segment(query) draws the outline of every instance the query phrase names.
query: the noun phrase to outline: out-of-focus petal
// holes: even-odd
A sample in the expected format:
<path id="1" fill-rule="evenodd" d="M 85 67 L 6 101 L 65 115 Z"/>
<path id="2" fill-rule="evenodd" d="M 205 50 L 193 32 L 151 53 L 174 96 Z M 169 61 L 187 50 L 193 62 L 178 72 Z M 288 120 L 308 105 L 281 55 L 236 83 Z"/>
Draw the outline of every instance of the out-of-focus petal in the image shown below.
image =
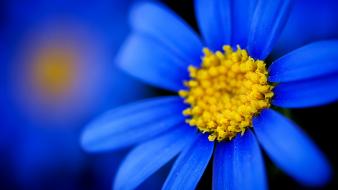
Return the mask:
<path id="1" fill-rule="evenodd" d="M 267 109 L 262 111 L 260 115 L 253 119 L 253 123 L 257 138 L 273 162 L 281 169 L 301 183 L 305 185 L 314 186 L 326 184 L 330 178 L 331 171 L 328 163 L 324 156 L 313 142 L 308 138 L 304 132 L 299 129 L 296 125 L 286 118 L 271 109 Z"/>
<path id="2" fill-rule="evenodd" d="M 144 143 L 138 146 L 131 151 L 126 158 L 120 167 L 114 185 L 114 189 L 134 189 L 155 172 L 168 162 L 182 150 L 186 146 L 190 144 L 196 135 L 196 131 L 189 126 L 185 125 L 181 125 L 166 134 Z"/>
<path id="3" fill-rule="evenodd" d="M 247 130 L 243 136 L 238 135 L 236 138 L 229 142 L 218 143 L 216 149 L 214 158 L 213 169 L 213 189 L 216 190 L 228 189 L 239 190 L 250 190 L 267 189 L 267 185 L 264 164 L 260 149 L 258 144 L 251 130 Z"/>
<path id="4" fill-rule="evenodd" d="M 290 82 L 278 84 L 273 90 L 275 95 L 272 100 L 272 104 L 278 106 L 288 108 L 296 108 L 316 106 L 327 104 L 336 101 L 338 98 L 338 72 L 327 76 L 306 80 Z"/>
<path id="5" fill-rule="evenodd" d="M 133 76 L 146 82 L 152 85 L 162 88 L 173 91 L 177 91 L 185 88 L 182 81 L 189 79 L 188 68 L 189 63 L 178 57 L 175 53 L 171 51 L 160 43 L 144 35 L 140 34 L 132 34 L 127 40 L 124 44 L 117 58 L 117 62 L 121 68 Z"/>
<path id="6" fill-rule="evenodd" d="M 214 143 L 209 141 L 206 135 L 200 134 L 190 147 L 187 147 L 180 155 L 176 161 L 163 187 L 163 190 L 176 189 L 195 189 L 207 166 L 213 152 Z"/>
<path id="7" fill-rule="evenodd" d="M 246 48 L 248 41 L 248 37 L 249 37 L 252 18 L 257 4 L 257 0 L 234 0 L 236 1 L 231 1 L 232 4 L 231 9 L 231 22 L 232 30 L 231 43 L 234 48 L 237 44 L 241 46 L 239 47 Z"/>
<path id="8" fill-rule="evenodd" d="M 202 53 L 202 44 L 198 36 L 186 22 L 165 6 L 158 3 L 141 3 L 136 5 L 132 11 L 130 17 L 130 21 L 134 32 L 138 32 L 143 34 L 157 42 L 166 49 L 181 59 L 187 64 L 194 64 L 196 65 L 200 63 L 200 57 Z"/>
<path id="9" fill-rule="evenodd" d="M 251 32 L 249 36 L 248 46 L 248 50 L 251 56 L 257 59 L 262 60 L 266 58 L 272 49 L 277 40 L 280 35 L 283 28 L 288 18 L 292 2 L 292 0 L 269 0 L 265 1 L 263 0 L 259 0 L 258 2 L 252 19 Z"/>
<path id="10" fill-rule="evenodd" d="M 336 73 L 338 74 L 338 40 L 332 40 L 330 41 L 326 41 L 316 42 L 293 51 L 277 60 L 273 62 L 269 69 L 269 81 L 274 82 L 286 82 L 312 78 L 329 74 Z"/>
<path id="11" fill-rule="evenodd" d="M 88 151 L 94 152 L 112 150 L 122 148 L 155 136 L 167 130 L 184 122 L 184 118 L 181 113 L 184 108 L 182 101 L 179 97 L 167 97 L 165 98 L 156 98 L 148 100 L 145 100 L 115 109 L 105 114 L 96 120 L 90 123 L 82 135 L 81 142 L 84 149 Z"/>
<path id="12" fill-rule="evenodd" d="M 322 40 L 337 39 L 338 37 L 338 25 L 335 23 L 338 23 L 338 4 L 336 0 L 321 0 L 320 2 L 317 0 L 296 0 L 293 7 L 288 21 L 284 29 L 280 38 L 274 48 L 272 55 L 277 58 L 280 57 L 293 50 L 301 47 L 307 44 Z"/>
<path id="13" fill-rule="evenodd" d="M 231 34 L 231 5 L 229 0 L 195 0 L 195 11 L 198 24 L 207 46 L 213 51 L 217 50 L 221 50 L 223 45 L 230 44 Z"/>

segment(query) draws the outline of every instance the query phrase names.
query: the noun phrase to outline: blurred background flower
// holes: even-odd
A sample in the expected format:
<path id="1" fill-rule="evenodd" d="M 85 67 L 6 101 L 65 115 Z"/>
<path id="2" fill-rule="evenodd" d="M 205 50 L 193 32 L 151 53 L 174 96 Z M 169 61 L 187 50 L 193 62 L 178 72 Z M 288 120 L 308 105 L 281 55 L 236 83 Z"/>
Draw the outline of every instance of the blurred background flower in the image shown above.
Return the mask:
<path id="1" fill-rule="evenodd" d="M 6 44 L 5 50 L 1 44 L 3 63 L 1 67 L 1 104 L 2 129 L 1 133 L 1 165 L 3 169 L 0 176 L 7 176 L 1 180 L 1 189 L 69 189 L 102 188 L 106 185 L 103 178 L 91 178 L 97 170 L 101 171 L 107 168 L 113 168 L 118 157 L 103 163 L 99 160 L 105 157 L 92 159 L 84 154 L 78 145 L 80 129 L 90 118 L 104 110 L 135 99 L 147 96 L 151 93 L 150 89 L 116 69 L 113 59 L 116 51 L 127 32 L 126 16 L 128 8 L 134 1 L 42 1 L 14 1 L 5 2 L 6 8 L 2 31 L 5 40 L 2 44 Z M 110 177 L 108 182 L 110 187 Z"/>
<path id="2" fill-rule="evenodd" d="M 83 126 L 90 120 L 104 111 L 136 99 L 152 96 L 154 90 L 123 73 L 116 68 L 114 62 L 115 54 L 128 32 L 127 18 L 129 7 L 138 0 L 85 0 L 6 0 L 1 2 L 2 7 L 0 23 L 0 141 L 0 189 L 109 189 L 117 167 L 127 150 L 112 154 L 86 155 L 79 147 L 79 136 Z M 338 3 L 334 0 L 296 0 L 296 5 L 279 42 L 274 51 L 274 56 L 278 57 L 295 48 L 314 41 L 338 37 Z M 327 134 L 326 130 L 318 130 L 314 120 L 306 120 L 315 114 L 322 125 L 332 125 L 334 117 L 322 113 L 337 113 L 337 104 L 318 109 L 292 112 L 302 126 L 308 126 L 306 131 L 310 133 L 327 154 L 336 170 L 337 152 L 331 141 L 334 133 Z M 195 26 L 192 0 L 168 0 L 164 2 Z M 163 173 L 157 173 L 159 178 L 153 177 L 148 180 L 141 189 L 151 185 L 158 188 L 165 177 Z M 269 178 L 273 187 L 279 187 L 278 183 L 286 177 L 274 170 L 277 174 Z M 208 175 L 202 181 L 202 186 L 208 183 Z M 296 187 L 287 183 L 283 183 L 285 187 Z"/>

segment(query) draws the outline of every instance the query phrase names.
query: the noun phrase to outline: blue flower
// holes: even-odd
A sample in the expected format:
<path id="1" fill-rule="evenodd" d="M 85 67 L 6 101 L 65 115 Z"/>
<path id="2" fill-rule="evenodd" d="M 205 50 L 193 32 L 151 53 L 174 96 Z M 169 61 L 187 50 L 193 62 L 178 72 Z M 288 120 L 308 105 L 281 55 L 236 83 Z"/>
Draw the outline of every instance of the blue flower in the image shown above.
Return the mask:
<path id="1" fill-rule="evenodd" d="M 101 112 L 109 107 L 113 107 L 128 101 L 144 97 L 149 91 L 143 84 L 118 70 L 112 59 L 127 32 L 128 26 L 125 22 L 126 11 L 132 2 L 113 1 L 109 0 L 90 2 L 53 1 L 19 2 L 14 0 L 6 2 L 7 8 L 3 30 L 1 30 L 0 45 L 1 51 L 0 56 L 3 63 L 0 67 L 1 77 L 0 110 L 1 124 L 0 131 L 1 173 L 11 180 L 1 180 L 1 189 L 13 189 L 17 188 L 36 189 L 82 189 L 78 179 L 83 177 L 84 170 L 94 172 L 94 170 L 108 170 L 107 163 L 99 165 L 87 165 L 88 158 L 80 149 L 78 142 L 79 129 L 88 118 Z M 102 178 L 98 178 L 93 174 L 92 185 L 98 188 L 106 185 Z M 125 95 L 129 88 L 138 89 L 140 93 Z M 116 167 L 115 162 L 111 162 L 108 166 Z"/>
<path id="2" fill-rule="evenodd" d="M 292 1 L 232 1 L 208 0 L 195 0 L 195 12 L 202 39 L 181 19 L 163 5 L 155 4 L 139 4 L 131 13 L 130 20 L 133 31 L 124 45 L 118 57 L 121 68 L 130 74 L 152 85 L 174 92 L 179 92 L 179 96 L 153 98 L 118 108 L 107 113 L 90 124 L 83 134 L 81 141 L 83 147 L 90 152 L 111 151 L 138 144 L 128 155 L 118 170 L 113 189 L 134 189 L 161 167 L 178 155 L 169 175 L 164 184 L 163 189 L 195 189 L 213 154 L 213 189 L 266 189 L 267 185 L 264 165 L 259 144 L 276 166 L 303 185 L 314 186 L 324 185 L 330 179 L 331 169 L 326 159 L 316 146 L 296 124 L 271 108 L 273 106 L 284 108 L 300 108 L 323 105 L 338 100 L 338 72 L 337 57 L 338 44 L 337 40 L 316 42 L 295 50 L 276 60 L 267 69 L 265 60 L 274 46 L 287 20 L 292 5 Z"/>

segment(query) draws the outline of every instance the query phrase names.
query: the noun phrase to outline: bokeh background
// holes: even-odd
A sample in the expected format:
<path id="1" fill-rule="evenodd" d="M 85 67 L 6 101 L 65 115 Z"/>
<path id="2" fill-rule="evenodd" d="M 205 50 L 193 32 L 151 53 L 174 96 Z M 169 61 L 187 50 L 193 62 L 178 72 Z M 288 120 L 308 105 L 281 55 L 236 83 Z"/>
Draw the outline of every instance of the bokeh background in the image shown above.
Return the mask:
<path id="1" fill-rule="evenodd" d="M 5 0 L 1 2 L 0 23 L 0 174 L 0 190 L 79 189 L 110 189 L 117 167 L 129 149 L 99 154 L 86 154 L 79 145 L 79 136 L 85 124 L 101 113 L 120 105 L 142 98 L 165 94 L 128 76 L 117 68 L 114 59 L 119 47 L 129 32 L 128 21 L 128 10 L 136 3 L 142 0 Z M 319 40 L 338 39 L 338 2 L 334 0 L 296 0 L 294 9 L 279 41 L 271 56 L 271 60 L 307 43 Z M 314 140 L 327 156 L 336 173 L 338 165 L 337 127 L 338 103 L 316 108 L 291 110 L 291 116 Z M 274 167 L 266 158 L 268 164 L 269 184 L 272 189 L 305 189 Z M 196 22 L 194 18 L 193 0 L 168 0 L 162 2 L 174 10 L 197 30 Z M 141 185 L 140 189 L 159 189 L 172 163 L 170 163 Z M 211 189 L 211 170 L 209 166 L 198 187 L 200 189 Z M 337 173 L 325 189 L 337 189 Z"/>

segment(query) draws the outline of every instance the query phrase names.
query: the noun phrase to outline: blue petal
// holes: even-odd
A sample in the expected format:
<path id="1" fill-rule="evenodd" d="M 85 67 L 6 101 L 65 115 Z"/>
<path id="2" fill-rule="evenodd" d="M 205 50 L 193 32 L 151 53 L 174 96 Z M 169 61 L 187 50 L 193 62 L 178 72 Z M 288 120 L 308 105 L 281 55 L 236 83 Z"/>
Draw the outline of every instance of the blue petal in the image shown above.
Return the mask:
<path id="1" fill-rule="evenodd" d="M 285 82 L 294 81 L 302 79 L 306 79 L 325 75 L 334 73 L 338 73 L 338 40 L 333 40 L 329 41 L 325 41 L 313 43 L 293 51 L 277 60 L 269 67 L 269 80 L 272 82 Z"/>
<path id="2" fill-rule="evenodd" d="M 196 16 L 200 30 L 208 47 L 209 48 L 214 51 L 217 50 L 221 50 L 223 45 L 230 44 L 231 30 L 230 1 L 218 0 L 195 0 L 195 10 Z"/>
<path id="3" fill-rule="evenodd" d="M 155 172 L 168 162 L 175 156 L 185 147 L 190 144 L 196 136 L 196 131 L 189 126 L 185 125 L 181 125 L 174 130 L 169 133 L 146 142 L 138 146 L 130 152 L 120 167 L 114 185 L 114 189 L 134 189 Z"/>
<path id="4" fill-rule="evenodd" d="M 317 41 L 327 39 L 337 39 L 338 35 L 338 29 L 337 25 L 338 21 L 338 4 L 336 0 L 297 0 L 292 10 L 288 21 L 277 44 L 276 44 L 272 54 L 275 57 L 280 57 L 286 53 L 301 47 L 306 44 Z"/>
<path id="5" fill-rule="evenodd" d="M 302 184 L 312 186 L 325 184 L 330 178 L 331 171 L 328 163 L 324 156 L 312 141 L 308 138 L 304 132 L 289 120 L 271 109 L 263 110 L 259 116 L 253 119 L 253 123 L 257 138 L 271 159 L 277 166 Z"/>
<path id="6" fill-rule="evenodd" d="M 84 149 L 93 152 L 111 150 L 125 147 L 144 140 L 148 139 L 184 122 L 184 117 L 181 113 L 184 108 L 182 101 L 179 97 L 168 97 L 166 98 L 156 98 L 148 100 L 144 100 L 140 102 L 118 108 L 105 114 L 98 119 L 90 123 L 82 135 L 81 142 Z"/>
<path id="7" fill-rule="evenodd" d="M 257 59 L 261 59 L 262 60 L 266 58 L 272 49 L 282 30 L 288 18 L 290 11 L 292 0 L 270 0 L 268 1 L 258 1 L 252 21 L 251 30 L 251 34 L 249 35 L 248 50 L 251 56 Z"/>
<path id="8" fill-rule="evenodd" d="M 121 49 L 121 51 L 117 57 L 117 61 L 121 68 L 133 76 L 148 83 L 158 87 L 163 88 L 168 90 L 177 91 L 184 88 L 183 81 L 188 79 L 189 76 L 187 68 L 189 63 L 181 59 L 172 52 L 156 41 L 143 35 L 139 34 L 132 34 L 127 40 Z"/>
<path id="9" fill-rule="evenodd" d="M 258 144 L 251 130 L 247 130 L 243 136 L 238 135 L 236 138 L 229 142 L 224 142 L 217 144 L 214 158 L 213 169 L 213 189 L 217 190 L 218 189 L 248 190 L 252 190 L 267 189 L 266 177 L 264 164 L 261 152 Z"/>
<path id="10" fill-rule="evenodd" d="M 300 81 L 290 82 L 278 84 L 273 90 L 275 95 L 272 100 L 272 104 L 282 107 L 291 108 L 295 108 L 315 106 L 326 104 L 336 101 L 338 98 L 338 73 L 337 73 L 323 77 L 306 80 Z"/>
<path id="11" fill-rule="evenodd" d="M 201 63 L 200 57 L 202 53 L 202 44 L 197 34 L 191 29 L 187 23 L 179 17 L 173 12 L 165 6 L 158 3 L 141 3 L 135 6 L 130 15 L 130 20 L 133 30 L 143 34 L 157 42 L 166 49 L 179 58 L 188 65 L 189 64 L 194 64 L 196 65 Z M 158 62 L 159 60 L 155 60 Z"/>
<path id="12" fill-rule="evenodd" d="M 231 8 L 232 14 L 231 18 L 232 26 L 232 36 L 231 43 L 233 47 L 240 45 L 240 47 L 245 48 L 247 47 L 248 39 L 250 33 L 250 29 L 252 17 L 257 3 L 257 0 L 234 0 L 236 1 L 231 1 L 232 5 L 232 10 Z"/>
<path id="13" fill-rule="evenodd" d="M 195 141 L 191 146 L 186 148 L 180 155 L 176 161 L 169 175 L 166 180 L 164 185 L 162 189 L 164 190 L 173 189 L 194 189 L 202 176 L 204 171 L 205 170 L 212 155 L 213 151 L 214 143 L 209 141 L 208 140 L 207 135 L 200 134 Z"/>

